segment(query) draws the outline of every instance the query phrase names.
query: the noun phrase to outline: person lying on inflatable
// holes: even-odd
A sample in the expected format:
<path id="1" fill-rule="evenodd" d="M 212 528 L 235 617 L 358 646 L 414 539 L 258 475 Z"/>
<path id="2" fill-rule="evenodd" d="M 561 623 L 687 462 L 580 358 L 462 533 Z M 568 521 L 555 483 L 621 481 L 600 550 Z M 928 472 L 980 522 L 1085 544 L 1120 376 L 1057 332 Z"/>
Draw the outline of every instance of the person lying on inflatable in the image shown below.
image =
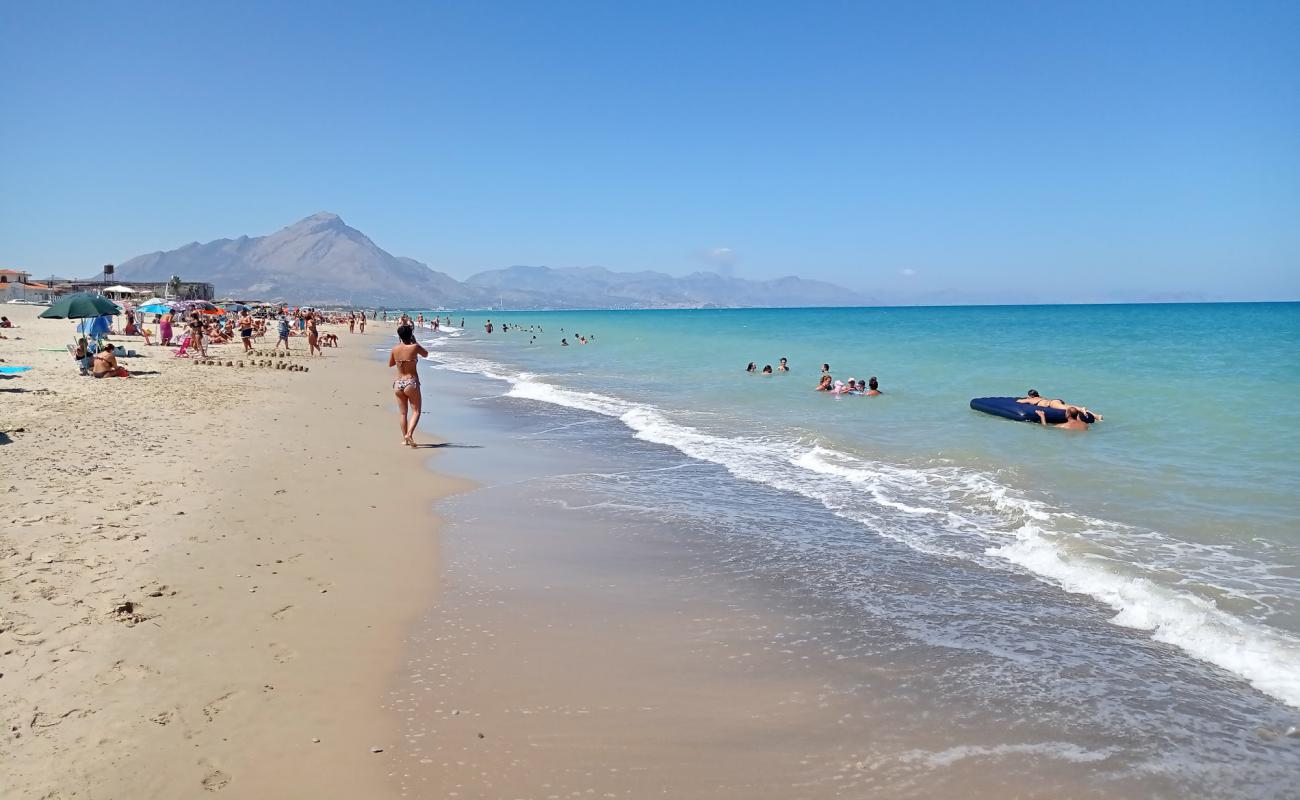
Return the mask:
<path id="1" fill-rule="evenodd" d="M 1062 398 L 1050 399 L 1042 398 L 1036 389 L 1029 389 L 1024 398 L 1017 398 L 1016 402 L 1046 408 L 1067 409 L 1067 415 L 1070 408 L 1092 415 L 1098 421 L 1103 419 L 1102 415 L 1091 411 L 1087 407 L 1066 403 Z"/>

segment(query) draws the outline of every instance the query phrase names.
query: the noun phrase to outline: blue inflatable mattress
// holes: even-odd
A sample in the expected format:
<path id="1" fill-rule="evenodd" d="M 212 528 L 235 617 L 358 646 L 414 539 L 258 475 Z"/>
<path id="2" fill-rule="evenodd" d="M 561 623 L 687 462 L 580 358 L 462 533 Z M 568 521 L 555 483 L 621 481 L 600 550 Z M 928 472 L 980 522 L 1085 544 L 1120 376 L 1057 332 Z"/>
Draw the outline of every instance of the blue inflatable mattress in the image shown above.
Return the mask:
<path id="1" fill-rule="evenodd" d="M 970 400 L 970 409 L 1012 420 L 1039 423 L 1038 410 L 1044 411 L 1047 423 L 1056 424 L 1063 423 L 1067 420 L 1065 409 L 1055 408 L 1044 408 L 1025 403 L 1018 403 L 1016 397 L 983 397 Z M 1089 423 L 1095 422 L 1095 417 L 1086 411 L 1083 418 Z"/>

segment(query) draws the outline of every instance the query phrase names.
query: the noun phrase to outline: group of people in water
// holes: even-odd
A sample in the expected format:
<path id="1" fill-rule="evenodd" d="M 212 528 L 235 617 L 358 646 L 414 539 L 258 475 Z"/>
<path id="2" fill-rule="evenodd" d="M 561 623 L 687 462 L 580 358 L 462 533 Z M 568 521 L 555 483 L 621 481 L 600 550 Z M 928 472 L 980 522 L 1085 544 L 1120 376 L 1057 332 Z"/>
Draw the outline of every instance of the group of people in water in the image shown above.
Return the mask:
<path id="1" fill-rule="evenodd" d="M 503 323 L 499 326 L 500 333 L 508 333 L 512 330 L 518 333 L 528 334 L 530 338 L 529 344 L 535 344 L 539 335 L 544 334 L 544 329 L 539 325 L 526 325 Z M 560 347 L 568 347 L 572 344 L 586 345 L 595 341 L 595 334 L 585 335 L 578 332 L 561 336 Z M 490 335 L 498 329 L 489 318 L 484 325 L 485 332 Z M 565 329 L 560 327 L 560 333 L 565 334 Z M 574 342 L 569 342 L 571 337 Z"/>
<path id="2" fill-rule="evenodd" d="M 427 322 L 421 313 L 416 321 L 404 312 L 399 319 L 397 333 L 399 340 L 390 353 L 389 365 L 397 368 L 397 377 L 392 386 L 399 405 L 404 444 L 415 447 L 414 433 L 421 414 L 420 382 L 416 366 L 419 358 L 429 354 L 415 339 L 414 330 L 417 324 L 438 330 L 443 323 L 436 316 Z M 1042 398 L 1037 390 L 1030 389 L 1025 396 L 1015 399 L 1017 403 L 1035 406 L 1041 425 L 1070 430 L 1085 430 L 1102 417 L 1083 406 L 1067 403 L 1061 399 Z M 883 394 L 876 375 L 864 380 L 851 377 L 844 381 L 833 379 L 829 363 L 822 363 L 820 377 L 814 391 L 835 395 L 864 396 L 879 396 Z M 538 334 L 545 333 L 540 326 L 503 323 L 497 328 L 490 319 L 484 322 L 484 332 L 490 335 L 499 329 L 502 334 L 513 330 L 531 336 L 530 342 L 535 343 Z M 748 362 L 745 373 L 768 376 L 791 371 L 787 357 L 781 357 L 774 368 L 770 363 L 760 369 L 755 362 Z M 561 337 L 561 346 L 569 346 L 570 335 L 577 343 L 585 344 L 594 339 L 575 332 Z M 1047 409 L 1065 410 L 1065 422 L 1048 423 Z M 446 325 L 450 326 L 452 318 L 446 317 Z"/>
<path id="3" fill-rule="evenodd" d="M 821 376 L 819 382 L 814 391 L 824 392 L 837 395 L 845 394 L 856 396 L 878 396 L 882 394 L 877 377 L 873 375 L 866 381 L 850 377 L 847 381 L 836 381 L 830 373 L 830 367 L 829 363 L 823 363 Z"/>
<path id="4" fill-rule="evenodd" d="M 836 395 L 867 396 L 878 396 L 882 394 L 877 377 L 872 376 L 867 380 L 850 378 L 845 381 L 836 381 L 830 373 L 830 365 L 824 362 L 820 379 L 814 391 L 823 392 Z M 775 370 L 769 363 L 759 370 L 754 362 L 749 362 L 746 368 L 747 373 L 752 374 L 771 375 L 777 373 L 788 373 L 790 369 L 787 357 L 781 357 Z"/>

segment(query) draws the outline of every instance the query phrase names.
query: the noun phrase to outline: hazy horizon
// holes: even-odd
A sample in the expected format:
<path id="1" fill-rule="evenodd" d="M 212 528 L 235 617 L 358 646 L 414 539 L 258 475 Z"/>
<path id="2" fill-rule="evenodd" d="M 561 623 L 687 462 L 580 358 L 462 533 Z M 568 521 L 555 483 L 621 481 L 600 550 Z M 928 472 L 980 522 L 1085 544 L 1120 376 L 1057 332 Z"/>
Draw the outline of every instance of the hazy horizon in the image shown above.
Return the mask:
<path id="1" fill-rule="evenodd" d="M 9 118 L 0 133 L 5 191 L 0 194 L 0 266 L 74 277 L 146 253 L 221 238 L 265 235 L 316 211 L 334 211 L 393 255 L 414 258 L 456 278 L 513 265 L 582 266 L 683 275 L 705 270 L 757 280 L 796 274 L 884 298 L 954 295 L 972 302 L 1099 302 L 1141 299 L 1295 300 L 1300 293 L 1300 71 L 1300 6 L 1284 3 L 1117 6 L 1008 4 L 991 7 L 938 4 L 900 7 L 659 4 L 649 9 L 588 2 L 549 6 L 520 3 L 400 8 L 181 7 L 149 2 L 129 16 L 105 6 L 5 5 L 0 96 Z"/>

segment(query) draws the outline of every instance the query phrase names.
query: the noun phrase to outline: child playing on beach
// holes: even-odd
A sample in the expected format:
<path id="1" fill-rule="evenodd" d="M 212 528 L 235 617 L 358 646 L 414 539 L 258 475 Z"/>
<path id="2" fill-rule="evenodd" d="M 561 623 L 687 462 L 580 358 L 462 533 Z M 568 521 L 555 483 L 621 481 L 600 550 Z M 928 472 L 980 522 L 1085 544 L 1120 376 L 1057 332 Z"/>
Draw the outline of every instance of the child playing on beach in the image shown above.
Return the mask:
<path id="1" fill-rule="evenodd" d="M 277 351 L 281 343 L 283 343 L 286 351 L 290 350 L 289 346 L 290 324 L 287 316 L 281 315 L 278 321 L 278 339 L 274 347 Z"/>

